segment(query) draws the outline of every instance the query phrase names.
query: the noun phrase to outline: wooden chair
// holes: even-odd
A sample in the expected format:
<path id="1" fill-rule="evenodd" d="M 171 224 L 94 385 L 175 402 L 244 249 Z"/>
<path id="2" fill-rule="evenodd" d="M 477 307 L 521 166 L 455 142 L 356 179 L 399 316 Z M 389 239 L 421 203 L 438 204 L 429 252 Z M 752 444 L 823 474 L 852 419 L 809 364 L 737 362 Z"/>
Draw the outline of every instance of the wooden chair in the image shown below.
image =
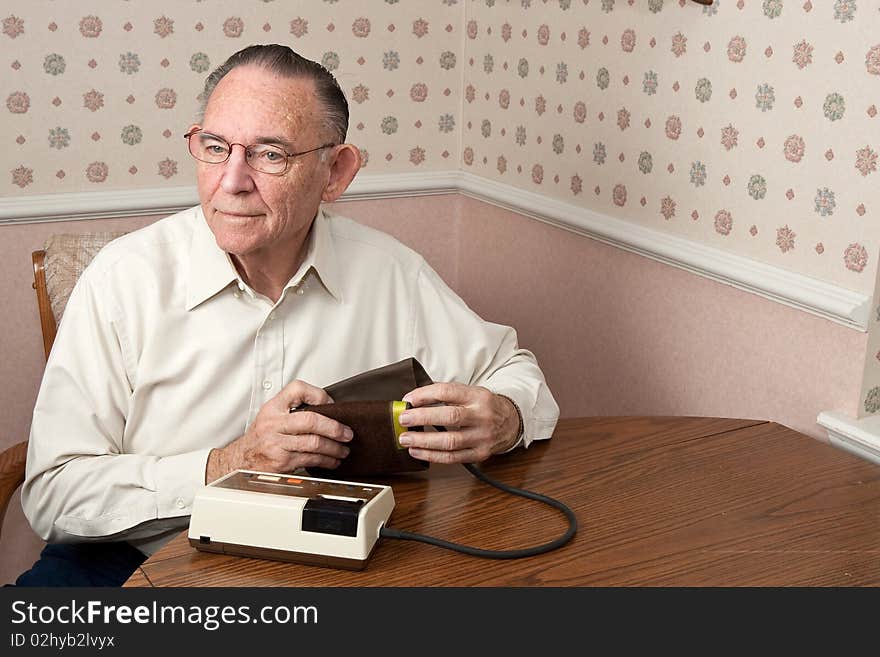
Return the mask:
<path id="1" fill-rule="evenodd" d="M 80 274 L 104 245 L 124 232 L 97 232 L 78 234 L 58 234 L 51 236 L 46 242 L 43 249 L 32 252 L 34 283 L 39 311 L 45 358 L 48 359 L 68 298 Z M 18 486 L 24 482 L 27 447 L 27 439 L 6 449 L 0 455 L 0 531 L 9 502 Z"/>

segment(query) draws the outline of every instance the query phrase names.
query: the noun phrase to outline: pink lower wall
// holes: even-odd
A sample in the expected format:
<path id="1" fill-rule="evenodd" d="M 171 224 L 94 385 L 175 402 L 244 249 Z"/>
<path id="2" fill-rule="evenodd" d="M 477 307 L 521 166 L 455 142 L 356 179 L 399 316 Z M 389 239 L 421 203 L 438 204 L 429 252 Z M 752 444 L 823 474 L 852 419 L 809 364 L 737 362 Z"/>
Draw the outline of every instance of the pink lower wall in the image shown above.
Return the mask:
<path id="1" fill-rule="evenodd" d="M 457 285 L 473 308 L 487 319 L 517 326 L 521 343 L 535 350 L 564 416 L 597 415 L 698 415 L 772 420 L 826 441 L 824 430 L 814 422 L 820 410 L 835 409 L 855 416 L 867 335 L 818 317 L 711 280 L 472 199 L 462 199 L 463 226 Z"/>
<path id="2" fill-rule="evenodd" d="M 4 311 L 0 315 L 0 335 L 4 336 L 0 364 L 0 450 L 28 438 L 31 414 L 45 362 L 39 316 L 33 284 L 32 251 L 41 249 L 46 238 L 56 232 L 74 233 L 96 231 L 130 230 L 154 221 L 157 217 L 141 217 L 134 219 L 111 219 L 88 221 L 58 222 L 0 226 L 0 276 L 5 282 Z M 32 531 L 22 513 L 18 491 L 10 502 L 0 539 L 0 582 L 11 581 L 35 560 L 43 543 Z"/>
<path id="3" fill-rule="evenodd" d="M 796 310 L 470 198 L 448 195 L 336 203 L 334 210 L 391 233 L 420 252 L 478 313 L 490 320 L 515 326 L 522 345 L 535 351 L 565 417 L 588 415 L 697 415 L 771 419 L 818 438 L 825 439 L 814 418 L 822 410 L 834 409 L 855 415 L 867 335 Z M 51 233 L 134 229 L 156 218 L 138 218 L 0 226 L 0 274 L 6 282 L 6 307 L 0 317 L 4 345 L 0 368 L 1 448 L 26 438 L 44 360 L 29 257 Z M 42 542 L 29 530 L 17 499 L 11 503 L 0 542 L 0 582 L 9 581 L 34 561 Z"/>

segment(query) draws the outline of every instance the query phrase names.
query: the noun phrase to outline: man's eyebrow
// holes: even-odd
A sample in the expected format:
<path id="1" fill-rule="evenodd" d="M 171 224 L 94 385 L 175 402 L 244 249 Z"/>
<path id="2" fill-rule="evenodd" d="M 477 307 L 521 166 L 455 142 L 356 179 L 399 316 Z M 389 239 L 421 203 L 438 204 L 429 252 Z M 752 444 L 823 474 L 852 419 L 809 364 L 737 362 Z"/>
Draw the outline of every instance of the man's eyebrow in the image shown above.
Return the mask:
<path id="1" fill-rule="evenodd" d="M 264 136 L 258 137 L 250 144 L 277 144 L 285 147 L 290 150 L 294 150 L 294 145 L 286 139 L 282 137 L 269 135 L 271 136 Z M 201 132 L 202 135 L 217 137 L 229 143 L 229 139 L 226 137 L 218 133 L 203 129 Z"/>
<path id="2" fill-rule="evenodd" d="M 256 144 L 276 144 L 284 146 L 290 150 L 294 150 L 294 146 L 287 139 L 277 136 L 264 136 L 262 137 L 257 137 L 253 143 Z"/>

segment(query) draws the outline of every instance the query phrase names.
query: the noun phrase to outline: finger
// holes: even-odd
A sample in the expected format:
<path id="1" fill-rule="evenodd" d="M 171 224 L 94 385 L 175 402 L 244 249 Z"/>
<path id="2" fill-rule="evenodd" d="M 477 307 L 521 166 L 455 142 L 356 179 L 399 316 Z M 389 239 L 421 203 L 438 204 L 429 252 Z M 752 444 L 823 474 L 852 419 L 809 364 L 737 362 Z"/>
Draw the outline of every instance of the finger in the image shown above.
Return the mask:
<path id="1" fill-rule="evenodd" d="M 419 408 L 412 408 L 402 413 L 399 417 L 400 425 L 405 426 L 437 426 L 454 427 L 469 426 L 474 424 L 475 418 L 473 413 L 465 407 L 456 405 L 448 405 L 444 406 L 431 406 Z"/>
<path id="2" fill-rule="evenodd" d="M 333 458 L 325 455 L 309 453 L 294 453 L 284 471 L 291 472 L 299 468 L 316 468 L 333 469 L 337 468 L 340 463 L 340 459 Z"/>
<path id="3" fill-rule="evenodd" d="M 323 389 L 300 380 L 294 380 L 283 388 L 273 399 L 272 402 L 285 411 L 299 406 L 303 404 L 314 405 L 334 402 L 327 392 Z"/>
<path id="4" fill-rule="evenodd" d="M 421 460 L 439 464 L 466 463 L 478 463 L 488 458 L 488 454 L 482 455 L 477 449 L 469 449 L 454 451 L 432 450 L 417 448 L 410 448 L 409 452 L 412 457 Z"/>
<path id="5" fill-rule="evenodd" d="M 446 432 L 406 432 L 400 435 L 399 440 L 401 445 L 420 449 L 440 451 L 457 451 L 475 448 L 480 442 L 474 431 L 448 431 Z"/>
<path id="6" fill-rule="evenodd" d="M 298 411 L 282 417 L 281 422 L 281 433 L 290 435 L 305 434 L 315 434 L 327 437 L 336 441 L 347 442 L 353 438 L 353 432 L 351 428 L 333 419 L 312 411 Z"/>
<path id="7" fill-rule="evenodd" d="M 409 402 L 415 407 L 439 403 L 447 403 L 465 405 L 473 399 L 477 387 L 454 382 L 444 382 L 431 384 L 417 388 L 404 395 L 403 400 Z"/>
<path id="8" fill-rule="evenodd" d="M 346 445 L 321 435 L 313 434 L 298 434 L 300 435 L 286 436 L 281 437 L 279 443 L 282 448 L 288 452 L 297 452 L 303 454 L 311 454 L 327 456 L 337 459 L 341 459 L 347 457 L 350 450 Z"/>

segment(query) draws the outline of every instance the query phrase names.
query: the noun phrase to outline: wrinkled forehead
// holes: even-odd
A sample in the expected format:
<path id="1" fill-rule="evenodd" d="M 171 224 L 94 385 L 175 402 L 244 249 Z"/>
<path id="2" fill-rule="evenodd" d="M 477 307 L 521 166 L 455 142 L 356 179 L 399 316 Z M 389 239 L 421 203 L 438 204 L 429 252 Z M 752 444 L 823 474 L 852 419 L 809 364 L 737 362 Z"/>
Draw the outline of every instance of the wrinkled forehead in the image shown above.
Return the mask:
<path id="1" fill-rule="evenodd" d="M 313 80 L 308 79 L 284 77 L 256 66 L 242 66 L 232 70 L 219 82 L 209 98 L 204 113 L 203 128 L 207 131 L 215 132 L 227 138 L 246 139 L 267 134 L 282 133 L 295 142 L 300 135 L 316 132 L 321 124 L 321 114 Z"/>

